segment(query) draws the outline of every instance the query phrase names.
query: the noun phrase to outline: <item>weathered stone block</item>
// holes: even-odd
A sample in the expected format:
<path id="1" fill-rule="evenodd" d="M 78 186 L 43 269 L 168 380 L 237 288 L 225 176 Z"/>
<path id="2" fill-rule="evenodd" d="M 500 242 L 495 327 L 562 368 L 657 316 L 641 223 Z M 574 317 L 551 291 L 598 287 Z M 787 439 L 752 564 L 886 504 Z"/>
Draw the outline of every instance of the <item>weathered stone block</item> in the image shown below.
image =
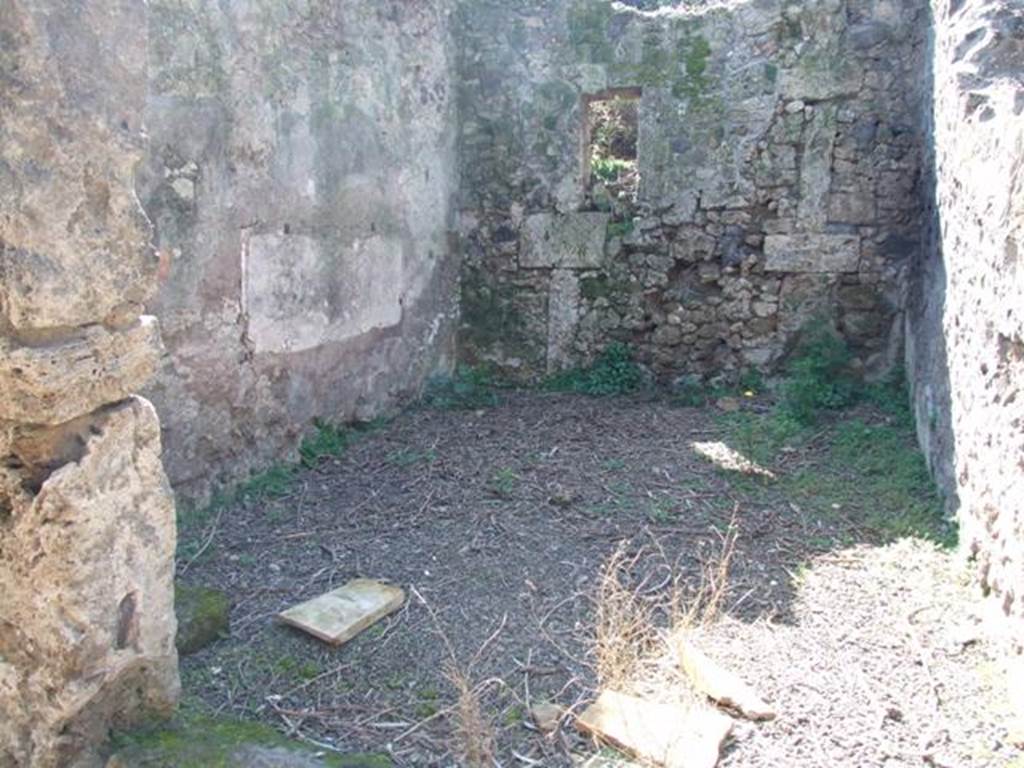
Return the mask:
<path id="1" fill-rule="evenodd" d="M 43 424 L 59 424 L 93 411 L 104 404 L 123 400 L 147 381 L 155 369 L 160 352 L 159 331 L 155 317 L 143 317 L 125 330 L 112 331 L 98 325 L 87 327 L 58 343 L 35 346 L 18 345 L 8 339 L 0 338 L 0 418 L 16 422 Z"/>
<path id="2" fill-rule="evenodd" d="M 833 192 L 829 201 L 828 216 L 830 221 L 839 223 L 856 224 L 868 224 L 874 221 L 876 216 L 875 203 L 875 198 L 871 189 L 849 189 Z"/>
<path id="3" fill-rule="evenodd" d="M 148 402 L 136 397 L 124 404 L 96 412 L 80 458 L 53 470 L 34 495 L 19 497 L 0 525 L 0 583 L 5 587 L 0 609 L 0 764 L 52 768 L 78 765 L 81 754 L 104 738 L 111 723 L 128 723 L 156 714 L 169 714 L 179 692 L 175 647 L 172 584 L 175 537 L 174 505 L 160 461 L 160 430 L 155 411 Z M 31 583 L 32 589 L 7 589 Z"/>
<path id="4" fill-rule="evenodd" d="M 5 96 L 0 102 L 3 137 L 0 148 L 0 272 L 0 313 L 17 329 L 77 326 L 125 314 L 138 314 L 154 288 L 157 260 L 149 242 L 151 229 L 134 193 L 133 175 L 142 151 L 141 117 L 145 96 L 146 38 L 137 32 L 145 27 L 143 3 L 120 4 L 115 10 L 100 2 L 65 3 L 54 0 L 6 3 L 0 19 Z"/>
<path id="5" fill-rule="evenodd" d="M 248 318 L 248 335 L 257 353 L 295 352 L 356 337 L 372 330 L 397 325 L 402 318 L 403 264 L 402 243 L 398 240 L 377 236 L 355 241 L 332 257 L 329 243 L 307 235 L 266 233 L 250 236 L 242 245 L 243 309 Z"/>
<path id="6" fill-rule="evenodd" d="M 830 188 L 832 183 L 832 159 L 836 136 L 836 106 L 825 105 L 815 109 L 806 130 L 800 175 L 800 197 L 798 209 L 798 217 L 801 227 L 807 231 L 821 230 L 827 221 Z"/>
<path id="7" fill-rule="evenodd" d="M 607 213 L 587 212 L 577 212 L 564 214 L 543 213 L 527 216 L 522 229 L 522 246 L 519 266 L 526 268 L 551 268 L 574 269 L 599 268 L 603 262 L 607 226 L 611 216 Z"/>
<path id="8" fill-rule="evenodd" d="M 549 373 L 565 369 L 572 366 L 572 344 L 576 334 L 580 318 L 580 304 L 581 288 L 578 274 L 570 270 L 560 269 L 553 272 L 550 286 L 548 323 L 547 368 Z"/>
<path id="9" fill-rule="evenodd" d="M 848 235 L 806 234 L 808 235 L 770 235 L 765 238 L 764 249 L 766 259 L 765 270 L 771 272 L 795 272 L 828 273 L 856 272 L 860 257 L 860 240 L 858 236 Z"/>

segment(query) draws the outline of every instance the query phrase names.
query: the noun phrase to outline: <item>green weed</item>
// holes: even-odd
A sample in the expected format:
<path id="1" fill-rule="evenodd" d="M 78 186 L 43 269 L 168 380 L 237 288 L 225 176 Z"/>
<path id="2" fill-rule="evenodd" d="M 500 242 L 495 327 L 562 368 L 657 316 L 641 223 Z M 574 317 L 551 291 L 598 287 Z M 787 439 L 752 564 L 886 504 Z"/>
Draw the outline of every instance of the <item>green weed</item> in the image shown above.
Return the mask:
<path id="1" fill-rule="evenodd" d="M 741 393 L 745 394 L 748 393 L 756 394 L 762 392 L 765 388 L 765 382 L 761 373 L 757 369 L 749 368 L 742 371 L 738 380 L 738 385 Z"/>
<path id="2" fill-rule="evenodd" d="M 590 368 L 579 368 L 568 370 L 550 377 L 545 383 L 545 388 L 554 391 L 565 391 L 597 396 L 606 396 L 632 393 L 639 389 L 643 382 L 643 374 L 638 365 L 634 362 L 630 348 L 623 344 L 615 343 L 606 348 Z"/>
<path id="3" fill-rule="evenodd" d="M 422 462 L 430 463 L 436 460 L 437 456 L 436 452 L 432 450 L 421 451 L 412 449 L 400 449 L 389 453 L 386 457 L 386 461 L 390 464 L 400 467 L 407 467 Z"/>
<path id="4" fill-rule="evenodd" d="M 347 449 L 349 442 L 349 437 L 346 429 L 318 420 L 314 420 L 314 434 L 306 438 L 301 442 L 299 450 L 301 465 L 310 468 L 316 466 L 322 458 L 338 457 Z"/>
<path id="5" fill-rule="evenodd" d="M 280 498 L 288 494 L 291 488 L 295 477 L 296 467 L 287 465 L 277 465 L 253 475 L 237 489 L 237 497 L 240 499 L 257 501 L 269 498 Z"/>
<path id="6" fill-rule="evenodd" d="M 525 720 L 526 715 L 522 706 L 515 704 L 508 708 L 505 713 L 503 718 L 503 722 L 506 727 L 512 727 L 518 725 Z"/>
<path id="7" fill-rule="evenodd" d="M 255 502 L 282 498 L 291 493 L 299 469 L 315 467 L 323 458 L 341 456 L 351 443 L 355 431 L 364 432 L 377 428 L 384 420 L 379 420 L 356 426 L 351 430 L 320 420 L 314 420 L 314 431 L 299 444 L 299 462 L 277 464 L 253 474 L 246 480 L 234 486 L 218 490 L 206 505 L 199 506 L 185 502 L 178 503 L 178 524 L 179 534 L 177 557 L 189 563 L 201 546 L 204 534 L 225 508 L 242 501 Z M 282 511 L 268 508 L 267 515 L 269 522 L 281 522 Z M 209 557 L 215 548 L 211 541 L 204 553 L 204 557 Z"/>
<path id="8" fill-rule="evenodd" d="M 703 407 L 708 401 L 708 389 L 699 376 L 689 375 L 680 378 L 674 384 L 669 397 L 671 404 L 680 407 Z"/>
<path id="9" fill-rule="evenodd" d="M 616 157 L 603 157 L 594 155 L 591 161 L 591 170 L 595 178 L 605 182 L 614 182 L 618 180 L 620 176 L 632 170 L 635 166 L 635 161 L 628 160 Z"/>
<path id="10" fill-rule="evenodd" d="M 648 511 L 648 519 L 652 522 L 658 524 L 667 524 L 674 520 L 674 513 L 673 506 L 670 501 L 661 499 L 651 501 Z"/>
<path id="11" fill-rule="evenodd" d="M 781 452 L 799 446 L 811 433 L 811 428 L 795 419 L 786 411 L 781 408 L 766 414 L 743 412 L 722 415 L 720 419 L 729 437 L 728 443 L 747 458 L 760 464 L 769 465 L 775 462 Z"/>
<path id="12" fill-rule="evenodd" d="M 870 525 L 890 538 L 913 536 L 929 539 L 948 547 L 956 543 L 956 528 L 945 518 L 943 502 L 934 486 L 911 429 L 906 426 L 879 424 L 869 425 L 860 420 L 852 420 L 838 425 L 831 449 L 832 456 L 839 466 L 849 468 L 854 486 L 848 488 L 849 494 L 871 501 L 867 516 Z"/>
<path id="13" fill-rule="evenodd" d="M 308 681 L 317 677 L 321 672 L 319 665 L 312 661 L 302 661 L 290 656 L 284 656 L 277 661 L 275 665 L 275 671 L 287 678 L 294 678 L 303 681 Z"/>
<path id="14" fill-rule="evenodd" d="M 474 410 L 499 406 L 501 401 L 496 389 L 498 385 L 491 368 L 487 366 L 470 366 L 460 365 L 452 377 L 436 377 L 428 382 L 422 400 L 427 406 L 444 410 Z"/>
<path id="15" fill-rule="evenodd" d="M 496 495 L 503 498 L 508 498 L 512 496 L 520 478 L 511 468 L 501 468 L 492 476 L 489 488 Z"/>
<path id="16" fill-rule="evenodd" d="M 781 387 L 781 408 L 792 418 L 804 424 L 813 424 L 822 410 L 837 410 L 851 405 L 857 400 L 858 384 L 850 369 L 851 354 L 845 341 L 822 325 L 819 329 L 808 334 L 787 366 L 787 376 Z"/>
<path id="17" fill-rule="evenodd" d="M 778 493 L 823 520 L 835 521 L 841 517 L 856 523 L 885 541 L 910 536 L 928 539 L 946 547 L 956 542 L 956 528 L 945 516 L 943 503 L 934 486 L 918 448 L 911 422 L 895 418 L 868 422 L 859 415 L 840 416 L 824 434 L 792 418 L 787 410 L 777 409 L 766 414 L 740 413 L 722 417 L 730 445 L 758 463 L 779 465 L 787 451 L 801 452 L 809 462 L 790 472 L 781 472 L 776 483 Z M 755 479 L 731 477 L 730 482 L 736 489 L 752 495 L 763 491 Z M 830 542 L 812 542 L 816 547 Z"/>
<path id="18" fill-rule="evenodd" d="M 392 764 L 388 757 L 375 755 L 345 755 L 329 754 L 317 758 L 315 748 L 300 742 L 289 740 L 269 726 L 260 723 L 222 718 L 206 712 L 197 704 L 185 701 L 171 723 L 155 722 L 130 732 L 115 732 L 111 741 L 119 765 L 144 765 L 153 768 L 225 768 L 239 763 L 237 752 L 241 747 L 258 745 L 291 751 L 302 757 L 321 762 L 327 768 L 386 768 Z"/>
<path id="19" fill-rule="evenodd" d="M 608 238 L 622 238 L 631 234 L 634 230 L 634 222 L 631 218 L 621 221 L 615 221 L 608 224 L 607 231 Z"/>

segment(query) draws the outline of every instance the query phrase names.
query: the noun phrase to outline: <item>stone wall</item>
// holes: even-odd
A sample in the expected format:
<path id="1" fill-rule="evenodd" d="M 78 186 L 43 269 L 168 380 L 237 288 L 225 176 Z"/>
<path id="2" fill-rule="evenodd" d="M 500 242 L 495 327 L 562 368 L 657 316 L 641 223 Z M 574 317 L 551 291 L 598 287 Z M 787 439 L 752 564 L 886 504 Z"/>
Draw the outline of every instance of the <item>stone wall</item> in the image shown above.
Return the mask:
<path id="1" fill-rule="evenodd" d="M 523 379 L 587 361 L 612 341 L 628 342 L 657 373 L 733 374 L 747 367 L 770 369 L 793 347 L 801 328 L 811 322 L 830 322 L 849 340 L 865 369 L 884 370 L 900 356 L 905 273 L 919 235 L 920 88 L 927 17 L 925 0 L 817 0 L 799 3 L 769 0 L 647 12 L 602 0 L 505 2 L 501 0 L 469 0 L 461 6 L 457 35 L 460 43 L 462 302 L 460 353 L 469 362 L 489 362 Z M 601 210 L 584 199 L 583 127 L 586 98 L 612 89 L 639 89 L 639 197 L 634 210 Z"/>
<path id="2" fill-rule="evenodd" d="M 995 595 L 1002 610 L 1013 617 L 1018 646 L 1024 645 L 1024 321 L 1024 39 L 1024 9 L 1018 3 L 1001 0 L 940 0 L 935 6 L 933 138 L 930 236 L 917 269 L 908 326 L 908 358 L 922 443 L 939 480 L 951 499 L 958 496 L 963 546 L 976 561 L 981 584 Z"/>
<path id="3" fill-rule="evenodd" d="M 111 725 L 169 712 L 178 695 L 172 587 L 175 528 L 174 505 L 162 467 L 159 425 L 153 406 L 132 395 L 152 373 L 160 353 L 156 320 L 140 315 L 156 284 L 157 262 L 150 243 L 151 230 L 133 190 L 133 173 L 144 149 L 141 116 L 145 99 L 147 38 L 143 4 L 77 0 L 6 0 L 0 15 L 0 765 L 12 768 L 62 768 L 92 765 L 90 750 Z"/>
<path id="4" fill-rule="evenodd" d="M 150 0 L 148 14 L 151 41 L 146 121 L 152 142 L 138 181 L 139 194 L 156 228 L 164 284 L 150 309 L 160 316 L 167 353 L 150 393 L 164 421 L 168 471 L 177 491 L 202 497 L 212 484 L 228 483 L 289 454 L 315 418 L 337 421 L 368 418 L 417 391 L 427 374 L 449 369 L 457 308 L 457 272 L 449 239 L 455 178 L 453 68 L 446 0 L 366 2 L 359 0 L 244 0 L 240 2 Z"/>

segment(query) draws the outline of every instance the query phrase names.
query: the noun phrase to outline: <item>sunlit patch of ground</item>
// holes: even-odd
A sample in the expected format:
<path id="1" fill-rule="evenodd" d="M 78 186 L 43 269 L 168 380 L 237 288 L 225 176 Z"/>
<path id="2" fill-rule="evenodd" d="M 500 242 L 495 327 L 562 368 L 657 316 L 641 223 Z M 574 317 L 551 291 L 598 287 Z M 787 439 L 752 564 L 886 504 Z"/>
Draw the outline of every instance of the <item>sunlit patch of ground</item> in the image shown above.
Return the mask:
<path id="1" fill-rule="evenodd" d="M 722 469 L 748 475 L 755 475 L 770 479 L 775 479 L 775 473 L 761 466 L 720 440 L 713 442 L 692 442 L 692 449 L 698 454 Z"/>
<path id="2" fill-rule="evenodd" d="M 791 765 L 810 766 L 1006 766 L 1022 756 L 1007 740 L 1012 721 L 1006 689 L 990 671 L 1001 664 L 997 648 L 986 644 L 973 607 L 977 597 L 955 555 L 920 540 L 906 539 L 885 547 L 858 546 L 818 556 L 795 576 L 799 582 L 791 624 L 726 620 L 712 630 L 709 642 L 719 655 L 777 705 L 782 715 L 776 722 L 740 729 L 723 766 Z"/>

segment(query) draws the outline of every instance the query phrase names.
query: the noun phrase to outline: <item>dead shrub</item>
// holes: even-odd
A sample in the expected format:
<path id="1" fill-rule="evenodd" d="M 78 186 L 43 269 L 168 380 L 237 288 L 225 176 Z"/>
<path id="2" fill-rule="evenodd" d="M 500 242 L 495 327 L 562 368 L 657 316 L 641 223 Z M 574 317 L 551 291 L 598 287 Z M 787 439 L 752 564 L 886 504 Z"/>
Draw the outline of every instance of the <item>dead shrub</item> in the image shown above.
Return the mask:
<path id="1" fill-rule="evenodd" d="M 463 765 L 473 768 L 489 768 L 495 764 L 495 728 L 493 722 L 485 714 L 481 699 L 482 690 L 487 683 L 474 685 L 468 673 L 452 661 L 446 666 L 445 675 L 456 690 L 457 700 L 454 709 L 454 734 Z"/>
<path id="2" fill-rule="evenodd" d="M 653 608 L 628 585 L 628 573 L 641 557 L 642 552 L 629 557 L 621 544 L 605 565 L 599 578 L 595 615 L 594 648 L 595 667 L 600 684 L 604 687 L 621 691 L 627 690 L 656 641 L 657 636 L 653 621 Z"/>
<path id="3" fill-rule="evenodd" d="M 471 768 L 492 768 L 496 763 L 496 729 L 493 719 L 487 714 L 483 702 L 483 695 L 488 687 L 501 682 L 494 678 L 473 683 L 473 669 L 503 630 L 507 621 L 507 615 L 503 617 L 499 626 L 484 642 L 465 666 L 460 664 L 455 648 L 431 606 L 413 585 L 412 592 L 428 612 L 438 635 L 445 647 L 449 658 L 444 667 L 444 674 L 455 690 L 457 700 L 446 712 L 453 717 L 453 736 L 461 765 Z"/>

